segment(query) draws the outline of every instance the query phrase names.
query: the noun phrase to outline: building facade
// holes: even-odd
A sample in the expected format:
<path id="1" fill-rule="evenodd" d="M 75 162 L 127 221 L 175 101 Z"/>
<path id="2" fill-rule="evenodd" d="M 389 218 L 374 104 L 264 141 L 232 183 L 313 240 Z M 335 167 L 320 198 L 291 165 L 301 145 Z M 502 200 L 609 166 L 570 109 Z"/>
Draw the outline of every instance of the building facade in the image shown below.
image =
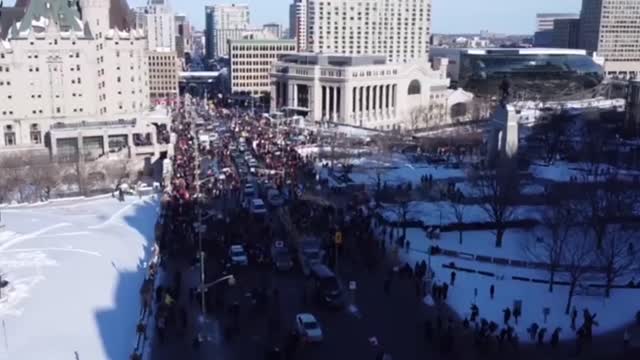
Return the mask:
<path id="1" fill-rule="evenodd" d="M 104 154 L 123 145 L 134 147 L 133 139 L 124 133 L 120 134 L 108 125 L 126 120 L 133 124 L 127 132 L 132 129 L 153 137 L 147 127 L 146 118 L 149 109 L 148 66 L 145 50 L 146 40 L 143 31 L 131 29 L 124 31 L 111 26 L 109 2 L 94 0 L 81 0 L 82 14 L 73 3 L 63 0 L 31 1 L 22 20 L 12 26 L 6 39 L 0 41 L 0 145 L 0 151 L 34 150 L 38 151 L 49 150 L 53 156 L 59 151 L 65 152 L 101 148 Z M 97 128 L 99 133 L 90 139 L 83 139 L 83 131 L 77 129 L 88 128 L 92 124 L 103 124 Z"/>
<path id="2" fill-rule="evenodd" d="M 355 55 L 384 55 L 390 63 L 409 63 L 413 61 L 427 59 L 431 32 L 431 0 L 307 0 L 307 51 L 318 53 L 333 53 Z"/>
<path id="3" fill-rule="evenodd" d="M 144 29 L 147 39 L 148 44 L 147 48 L 151 51 L 176 51 L 176 28 L 175 15 L 170 6 L 167 0 L 150 0 L 147 6 L 139 7 L 135 9 L 135 18 L 137 29 Z"/>
<path id="4" fill-rule="evenodd" d="M 580 15 L 576 13 L 540 13 L 536 15 L 536 32 L 545 31 L 554 29 L 554 21 L 562 19 L 579 19 Z"/>
<path id="5" fill-rule="evenodd" d="M 180 61 L 176 53 L 172 52 L 155 52 L 151 51 L 147 53 L 149 72 L 149 80 L 148 78 L 150 99 L 153 104 L 173 104 L 179 94 L 178 88 L 180 67 Z"/>
<path id="6" fill-rule="evenodd" d="M 271 32 L 266 31 L 263 29 L 220 29 L 218 30 L 214 30 L 214 35 L 216 39 L 214 51 L 215 58 L 229 58 L 229 53 L 228 40 L 240 40 L 244 39 L 253 40 L 278 40 Z M 223 38 L 225 42 L 222 42 Z"/>
<path id="7" fill-rule="evenodd" d="M 207 59 L 211 60 L 221 57 L 226 57 L 227 40 L 226 35 L 236 34 L 243 30 L 248 30 L 250 26 L 250 15 L 249 6 L 245 4 L 218 4 L 205 7 L 205 22 L 206 28 L 205 30 L 206 44 L 205 48 Z M 239 37 L 230 39 L 238 39 Z"/>
<path id="8" fill-rule="evenodd" d="M 580 19 L 558 19 L 554 21 L 554 26 L 552 36 L 552 47 L 556 48 L 577 49 L 579 48 Z"/>
<path id="9" fill-rule="evenodd" d="M 276 62 L 281 55 L 295 53 L 296 51 L 296 45 L 295 40 L 229 40 L 228 43 L 231 68 L 230 77 L 231 93 L 243 93 L 258 96 L 270 92 L 271 88 L 270 81 L 270 74 L 272 65 Z"/>
<path id="10" fill-rule="evenodd" d="M 283 32 L 282 27 L 280 24 L 274 23 L 268 23 L 263 25 L 263 31 L 270 34 L 276 39 L 279 39 L 283 37 Z"/>
<path id="11" fill-rule="evenodd" d="M 381 130 L 400 130 L 414 128 L 416 124 L 411 124 L 411 113 L 415 110 L 426 112 L 432 121 L 439 121 L 445 117 L 449 83 L 444 70 L 434 71 L 428 62 L 416 62 L 409 64 L 400 64 L 388 63 L 385 56 L 362 55 L 358 56 L 301 53 L 285 56 L 273 66 L 271 77 L 271 108 L 304 116 L 310 121 L 321 122 L 328 121 Z M 446 60 L 442 69 L 446 68 Z"/>
<path id="12" fill-rule="evenodd" d="M 176 53 L 179 58 L 184 58 L 186 54 L 192 54 L 193 50 L 192 35 L 192 30 L 191 25 L 187 18 L 185 14 L 175 14 L 175 27 L 176 25 L 175 34 L 175 43 Z"/>
<path id="13" fill-rule="evenodd" d="M 586 50 L 596 52 L 605 59 L 605 70 L 608 76 L 615 76 L 625 78 L 637 78 L 640 73 L 640 20 L 640 4 L 635 0 L 583 0 L 582 5 L 580 33 L 580 46 Z"/>
<path id="14" fill-rule="evenodd" d="M 486 98 L 499 97 L 501 85 L 505 79 L 509 81 L 511 95 L 514 100 L 558 100 L 569 97 L 581 98 L 593 96 L 590 90 L 598 86 L 604 80 L 604 72 L 602 66 L 584 50 L 567 49 L 524 48 L 466 49 L 432 48 L 432 58 L 449 58 L 447 73 L 453 84 L 477 96 Z"/>
<path id="15" fill-rule="evenodd" d="M 307 0 L 296 0 L 290 5 L 289 22 L 289 35 L 291 39 L 296 39 L 298 51 L 303 52 L 307 50 L 308 39 L 307 34 Z"/>

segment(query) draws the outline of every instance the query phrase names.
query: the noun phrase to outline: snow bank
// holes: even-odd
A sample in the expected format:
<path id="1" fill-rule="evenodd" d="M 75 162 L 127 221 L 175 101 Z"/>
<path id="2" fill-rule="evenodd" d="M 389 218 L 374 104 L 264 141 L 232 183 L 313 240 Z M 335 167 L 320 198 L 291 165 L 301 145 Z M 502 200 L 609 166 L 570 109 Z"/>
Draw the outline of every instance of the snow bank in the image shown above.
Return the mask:
<path id="1" fill-rule="evenodd" d="M 123 203 L 110 199 L 79 200 L 28 208 L 4 209 L 2 219 L 4 227 L 0 229 L 0 268 L 10 283 L 3 291 L 0 310 L 6 332 L 8 347 L 0 347 L 0 359 L 22 360 L 41 359 L 72 359 L 76 357 L 95 359 L 127 359 L 133 348 L 137 320 L 140 307 L 138 293 L 145 274 L 144 267 L 152 255 L 153 230 L 157 212 L 157 201 L 151 197 L 141 199 L 130 197 Z"/>

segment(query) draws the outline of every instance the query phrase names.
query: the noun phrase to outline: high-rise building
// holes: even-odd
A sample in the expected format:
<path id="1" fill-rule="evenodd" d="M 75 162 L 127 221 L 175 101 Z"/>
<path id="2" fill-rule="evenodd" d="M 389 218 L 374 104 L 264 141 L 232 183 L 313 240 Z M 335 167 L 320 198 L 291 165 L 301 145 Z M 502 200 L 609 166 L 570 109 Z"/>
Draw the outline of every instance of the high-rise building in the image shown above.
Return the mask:
<path id="1" fill-rule="evenodd" d="M 263 30 L 266 32 L 271 34 L 274 38 L 278 39 L 282 38 L 282 27 L 280 24 L 274 23 L 268 23 L 263 25 Z"/>
<path id="2" fill-rule="evenodd" d="M 0 151 L 33 150 L 49 150 L 52 156 L 90 152 L 96 157 L 127 147 L 137 154 L 135 138 L 151 139 L 144 145 L 154 145 L 155 132 L 151 130 L 148 113 L 149 97 L 147 80 L 148 66 L 146 55 L 146 39 L 142 30 L 127 26 L 128 19 L 115 19 L 117 13 L 124 14 L 119 1 L 81 0 L 81 12 L 74 2 L 63 0 L 33 1 L 28 6 L 23 19 L 10 27 L 6 39 L 0 41 L 0 145 Z M 156 154 L 158 148 L 144 148 Z M 155 122 L 164 121 L 158 117 Z"/>
<path id="3" fill-rule="evenodd" d="M 573 13 L 540 13 L 536 15 L 536 32 L 540 32 L 554 29 L 554 21 L 561 19 L 579 19 L 579 14 Z"/>
<path id="4" fill-rule="evenodd" d="M 298 51 L 306 51 L 308 41 L 307 34 L 308 29 L 307 26 L 307 0 L 296 0 L 290 5 L 289 22 L 289 37 L 296 40 Z"/>
<path id="5" fill-rule="evenodd" d="M 272 65 L 278 60 L 279 56 L 296 52 L 296 45 L 294 40 L 287 39 L 261 40 L 242 39 L 242 40 L 228 40 L 231 75 L 231 93 L 244 93 L 255 96 L 261 95 L 270 91 L 270 74 Z"/>
<path id="6" fill-rule="evenodd" d="M 390 63 L 405 63 L 428 58 L 428 46 L 431 29 L 431 0 L 307 0 L 307 23 L 308 33 L 307 50 L 316 53 L 334 53 L 356 55 L 366 54 L 371 55 L 385 55 Z"/>
<path id="7" fill-rule="evenodd" d="M 157 52 L 151 51 L 147 53 L 149 68 L 149 91 L 151 102 L 158 104 L 162 104 L 173 103 L 178 96 L 179 69 L 179 60 L 175 52 Z"/>
<path id="8" fill-rule="evenodd" d="M 640 2 L 636 0 L 583 0 L 582 5 L 580 31 L 580 47 L 590 51 L 596 52 L 605 59 L 605 72 L 610 76 L 616 76 L 625 78 L 638 77 L 640 70 Z"/>
<path id="9" fill-rule="evenodd" d="M 579 43 L 580 19 L 556 19 L 554 22 L 554 27 L 552 31 L 552 47 L 556 48 L 575 49 L 579 49 Z"/>
<path id="10" fill-rule="evenodd" d="M 192 54 L 192 30 L 191 25 L 187 18 L 185 14 L 176 14 L 175 16 L 176 34 L 175 38 L 176 44 L 176 53 L 179 58 L 184 58 L 186 52 L 187 53 Z"/>
<path id="11" fill-rule="evenodd" d="M 148 50 L 153 51 L 175 51 L 176 47 L 175 40 L 176 34 L 175 15 L 170 6 L 167 0 L 149 0 L 147 5 L 134 9 L 135 17 L 136 27 L 144 29 L 147 38 L 148 46 Z"/>
<path id="12" fill-rule="evenodd" d="M 245 30 L 249 29 L 250 19 L 250 15 L 249 6 L 245 4 L 218 4 L 211 6 L 205 6 L 205 22 L 206 28 L 205 33 L 206 41 L 205 50 L 207 59 L 213 59 L 225 56 L 227 47 L 227 40 L 230 38 L 225 38 L 226 32 L 230 30 Z"/>

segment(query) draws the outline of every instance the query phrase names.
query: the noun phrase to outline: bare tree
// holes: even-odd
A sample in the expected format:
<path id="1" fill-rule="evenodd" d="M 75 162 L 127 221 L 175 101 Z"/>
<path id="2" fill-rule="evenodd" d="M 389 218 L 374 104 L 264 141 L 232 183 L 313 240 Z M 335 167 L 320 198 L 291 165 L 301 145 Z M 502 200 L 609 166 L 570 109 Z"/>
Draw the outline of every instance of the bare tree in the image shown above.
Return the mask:
<path id="1" fill-rule="evenodd" d="M 449 200 L 448 204 L 453 212 L 458 227 L 459 239 L 459 243 L 462 244 L 463 242 L 463 232 L 464 216 L 466 205 L 464 202 L 464 196 L 460 190 L 458 189 L 449 196 Z"/>
<path id="2" fill-rule="evenodd" d="M 638 192 L 628 184 L 621 182 L 618 178 L 617 174 L 609 172 L 609 170 L 596 165 L 589 169 L 588 173 L 584 177 L 584 183 L 582 196 L 583 202 L 582 206 L 583 212 L 582 216 L 585 223 L 590 229 L 598 249 L 602 249 L 607 236 L 613 233 L 608 229 L 621 219 L 633 216 L 635 204 L 639 198 Z"/>
<path id="3" fill-rule="evenodd" d="M 14 195 L 18 196 L 17 201 L 21 202 L 25 201 L 26 183 L 24 180 L 26 172 L 26 168 L 24 165 L 24 160 L 22 156 L 12 154 L 3 157 L 0 160 L 0 183 L 2 195 L 6 200 L 11 201 Z"/>
<path id="4" fill-rule="evenodd" d="M 566 239 L 563 249 L 561 262 L 569 277 L 570 282 L 567 303 L 565 309 L 565 314 L 569 314 L 571 307 L 573 298 L 577 285 L 588 275 L 594 271 L 595 257 L 595 248 L 593 242 L 585 241 L 583 237 L 579 236 L 579 231 L 573 231 Z M 579 229 L 583 231 L 584 229 Z"/>
<path id="5" fill-rule="evenodd" d="M 635 241 L 638 231 L 637 224 L 621 224 L 609 228 L 603 242 L 602 247 L 596 251 L 597 263 L 605 279 L 606 288 L 605 293 L 606 298 L 610 297 L 612 287 L 615 281 L 622 277 L 631 273 L 635 268 L 638 251 Z"/>
<path id="6" fill-rule="evenodd" d="M 546 163 L 551 163 L 560 151 L 563 145 L 566 133 L 567 122 L 565 118 L 560 115 L 553 115 L 550 119 L 535 126 L 533 135 L 539 140 L 544 150 Z"/>
<path id="7" fill-rule="evenodd" d="M 39 163 L 34 162 L 34 163 L 28 166 L 27 175 L 27 181 L 33 186 L 37 196 L 41 199 L 48 199 L 50 195 L 50 191 L 58 186 L 61 180 L 60 171 L 60 167 L 56 164 L 51 162 Z"/>
<path id="8" fill-rule="evenodd" d="M 520 191 L 521 183 L 519 174 L 515 162 L 507 159 L 501 159 L 495 168 L 491 169 L 486 168 L 473 171 L 470 176 L 470 180 L 475 192 L 481 203 L 481 207 L 495 226 L 496 241 L 495 246 L 501 248 L 503 241 L 503 237 L 506 230 L 507 223 L 512 220 Z"/>
<path id="9" fill-rule="evenodd" d="M 553 292 L 553 284 L 555 280 L 555 276 L 562 266 L 562 262 L 569 238 L 576 226 L 575 212 L 568 199 L 558 199 L 550 203 L 541 212 L 540 217 L 543 230 L 539 234 L 537 232 L 535 241 L 529 241 L 524 244 L 524 252 L 531 258 L 546 264 L 549 275 L 549 292 Z"/>
<path id="10" fill-rule="evenodd" d="M 427 107 L 423 105 L 419 105 L 411 109 L 408 115 L 409 117 L 409 123 L 412 130 L 418 129 L 421 123 L 425 123 L 425 127 L 428 127 L 428 121 L 426 121 L 428 111 Z"/>

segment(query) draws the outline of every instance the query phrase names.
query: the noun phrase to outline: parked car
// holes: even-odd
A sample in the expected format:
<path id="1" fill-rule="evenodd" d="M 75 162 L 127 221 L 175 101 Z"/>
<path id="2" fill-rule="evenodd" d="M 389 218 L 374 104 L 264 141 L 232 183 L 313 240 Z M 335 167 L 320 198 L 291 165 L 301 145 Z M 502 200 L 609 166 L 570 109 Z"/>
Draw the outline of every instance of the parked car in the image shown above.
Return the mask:
<path id="1" fill-rule="evenodd" d="M 283 242 L 279 241 L 275 241 L 271 248 L 271 257 L 276 270 L 283 271 L 288 271 L 292 269 L 293 265 L 293 261 L 290 254 L 289 249 L 285 246 Z"/>
<path id="2" fill-rule="evenodd" d="M 267 201 L 271 206 L 278 207 L 282 206 L 284 203 L 284 199 L 280 193 L 277 189 L 272 188 L 267 191 Z"/>
<path id="3" fill-rule="evenodd" d="M 267 211 L 264 203 L 262 199 L 256 198 L 252 199 L 251 200 L 249 208 L 250 212 L 255 215 L 262 215 L 266 214 Z"/>
<path id="4" fill-rule="evenodd" d="M 322 330 L 318 322 L 315 317 L 311 314 L 307 313 L 303 313 L 296 315 L 296 328 L 298 333 L 305 341 L 310 342 L 321 342 L 323 339 L 323 335 Z"/>
<path id="5" fill-rule="evenodd" d="M 229 250 L 229 256 L 232 264 L 235 265 L 240 265 L 244 266 L 248 265 L 248 258 L 246 253 L 242 245 L 232 245 Z"/>

